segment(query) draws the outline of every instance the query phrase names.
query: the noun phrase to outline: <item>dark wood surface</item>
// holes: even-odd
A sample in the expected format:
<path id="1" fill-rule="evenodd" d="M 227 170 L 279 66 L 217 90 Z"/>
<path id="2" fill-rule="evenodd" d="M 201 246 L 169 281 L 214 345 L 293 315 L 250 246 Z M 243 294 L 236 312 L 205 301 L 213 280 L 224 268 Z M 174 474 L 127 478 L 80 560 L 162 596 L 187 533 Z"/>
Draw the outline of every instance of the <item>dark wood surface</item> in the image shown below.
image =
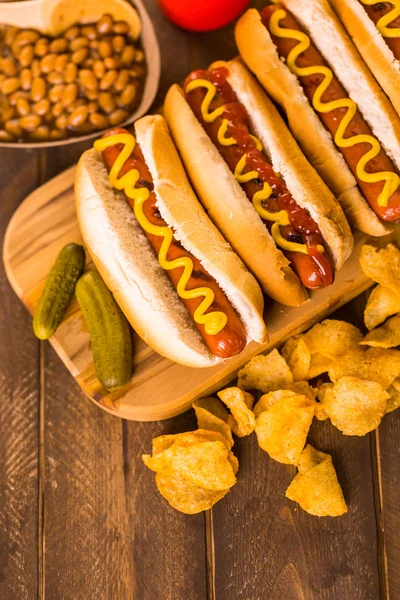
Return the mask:
<path id="1" fill-rule="evenodd" d="M 0 598 L 10 600 L 252 600 L 355 600 L 400 599 L 400 538 L 399 534 L 400 484 L 400 411 L 387 415 L 379 431 L 363 438 L 346 438 L 326 422 L 313 425 L 311 439 L 319 449 L 332 453 L 349 506 L 349 514 L 337 519 L 317 519 L 299 510 L 283 496 L 295 470 L 272 461 L 257 446 L 255 436 L 235 443 L 240 465 L 239 483 L 225 499 L 206 515 L 186 516 L 171 509 L 156 492 L 153 476 L 143 465 L 139 456 L 150 447 L 153 436 L 195 428 L 193 412 L 157 424 L 125 422 L 105 413 L 87 400 L 47 343 L 38 343 L 32 334 L 30 320 L 8 284 L 1 265 L 0 269 Z M 154 21 L 160 43 L 163 67 L 160 91 L 154 106 L 159 106 L 170 83 L 182 80 L 192 68 L 206 66 L 211 60 L 235 56 L 232 26 L 218 32 L 199 35 L 184 33 L 165 21 L 159 12 L 155 0 L 147 0 L 147 7 Z M 67 148 L 48 151 L 4 150 L 0 151 L 0 243 L 13 211 L 30 191 L 75 162 L 85 147 L 79 144 Z M 360 297 L 341 310 L 339 317 L 360 324 L 364 300 Z"/>

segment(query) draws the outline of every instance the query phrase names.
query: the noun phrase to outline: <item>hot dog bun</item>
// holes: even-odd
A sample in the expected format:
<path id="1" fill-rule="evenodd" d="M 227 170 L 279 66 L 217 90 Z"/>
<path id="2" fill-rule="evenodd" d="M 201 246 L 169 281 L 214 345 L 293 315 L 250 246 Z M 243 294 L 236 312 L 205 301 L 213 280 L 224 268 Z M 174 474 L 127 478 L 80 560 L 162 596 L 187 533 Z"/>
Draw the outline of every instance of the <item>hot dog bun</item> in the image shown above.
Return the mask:
<path id="1" fill-rule="evenodd" d="M 357 0 L 331 0 L 332 5 L 363 58 L 379 83 L 391 101 L 398 114 L 400 114 L 400 97 L 399 93 L 400 85 L 400 62 L 395 57 L 392 51 L 376 27 L 375 23 L 370 19 L 362 4 Z"/>
<path id="2" fill-rule="evenodd" d="M 100 153 L 92 149 L 83 154 L 78 164 L 75 182 L 76 208 L 83 239 L 96 267 L 134 329 L 154 350 L 173 361 L 192 367 L 208 367 L 222 361 L 210 353 L 145 236 L 123 194 L 111 187 L 104 162 Z M 266 342 L 267 335 L 263 315 L 263 297 L 257 282 L 211 222 L 194 195 L 168 131 L 165 121 L 162 116 L 146 116 L 135 123 L 135 135 L 153 179 L 158 208 L 162 217 L 174 230 L 174 235 L 205 267 L 211 276 L 215 278 L 238 313 L 246 329 L 249 341 Z"/>
<path id="3" fill-rule="evenodd" d="M 193 184 L 208 213 L 271 297 L 284 304 L 297 305 L 304 301 L 306 293 L 282 252 L 276 245 L 268 230 L 232 174 L 229 168 L 193 113 L 180 87 L 175 85 L 170 88 L 165 99 L 164 110 L 171 131 Z M 352 251 L 353 241 L 349 226 L 341 209 L 333 195 L 305 158 L 275 108 L 247 70 L 238 60 L 215 63 L 212 67 L 225 66 L 229 72 L 227 80 L 248 112 L 252 127 L 271 159 L 274 170 L 282 174 L 289 190 L 298 204 L 308 210 L 317 223 L 333 257 L 336 269 L 340 268 Z"/>
<path id="4" fill-rule="evenodd" d="M 267 91 L 286 113 L 290 129 L 311 162 L 339 200 L 351 224 L 365 232 L 376 236 L 385 235 L 393 230 L 393 226 L 380 221 L 359 190 L 354 177 L 305 95 L 297 78 L 280 59 L 275 46 L 257 10 L 251 8 L 238 21 L 235 32 L 236 41 L 243 60 L 257 77 Z M 358 105 L 359 109 L 397 168 L 400 169 L 400 120 L 389 101 L 373 77 L 348 37 L 336 16 L 325 0 L 282 0 L 281 4 L 291 11 L 308 33 L 351 97 Z"/>

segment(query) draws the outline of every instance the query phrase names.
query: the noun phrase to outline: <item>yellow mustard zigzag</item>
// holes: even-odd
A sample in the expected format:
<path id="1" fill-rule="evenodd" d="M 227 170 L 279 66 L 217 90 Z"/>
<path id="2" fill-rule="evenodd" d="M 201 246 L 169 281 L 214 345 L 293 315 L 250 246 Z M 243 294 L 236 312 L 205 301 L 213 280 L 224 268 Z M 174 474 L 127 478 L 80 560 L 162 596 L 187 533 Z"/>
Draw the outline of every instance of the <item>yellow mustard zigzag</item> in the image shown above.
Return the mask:
<path id="1" fill-rule="evenodd" d="M 138 222 L 144 230 L 150 234 L 164 238 L 163 239 L 158 258 L 161 266 L 164 270 L 172 270 L 180 267 L 184 269 L 178 283 L 177 290 L 179 297 L 185 299 L 191 299 L 204 296 L 203 300 L 194 313 L 194 320 L 198 323 L 204 325 L 206 333 L 210 335 L 216 335 L 224 328 L 227 322 L 227 317 L 225 313 L 219 311 L 215 311 L 205 314 L 213 302 L 215 296 L 213 291 L 205 286 L 186 291 L 186 286 L 193 272 L 193 261 L 188 257 L 182 257 L 171 261 L 167 259 L 167 254 L 173 239 L 173 231 L 167 226 L 157 226 L 151 223 L 144 214 L 143 205 L 150 195 L 148 189 L 143 187 L 135 187 L 140 177 L 139 170 L 132 169 L 119 178 L 119 174 L 126 160 L 132 155 L 136 142 L 134 136 L 128 133 L 123 133 L 110 136 L 96 141 L 93 146 L 97 151 L 102 152 L 107 148 L 116 144 L 123 144 L 123 148 L 113 165 L 109 175 L 109 180 L 112 187 L 119 190 L 123 190 L 128 197 L 134 200 L 134 213 Z"/>
<path id="2" fill-rule="evenodd" d="M 394 21 L 400 14 L 400 0 L 391 0 L 390 3 L 393 4 L 393 9 L 386 14 L 381 17 L 376 24 L 376 27 L 383 37 L 395 38 L 400 36 L 400 28 L 391 28 L 387 27 L 390 23 Z M 365 5 L 372 6 L 378 4 L 377 0 L 360 0 Z"/>
<path id="3" fill-rule="evenodd" d="M 280 227 L 291 224 L 286 210 L 281 210 L 277 212 L 270 212 L 263 208 L 262 204 L 263 200 L 268 199 L 272 193 L 272 189 L 265 181 L 261 190 L 255 193 L 252 199 L 253 206 L 261 218 L 274 222 L 271 228 L 271 234 L 276 244 L 286 250 L 307 254 L 307 245 L 288 241 L 281 234 Z M 187 94 L 198 88 L 205 88 L 207 91 L 202 103 L 201 108 L 202 116 L 205 122 L 211 123 L 224 114 L 225 104 L 210 112 L 210 105 L 218 91 L 213 83 L 205 79 L 198 78 L 189 82 L 185 90 Z M 247 154 L 244 154 L 237 164 L 235 169 L 234 176 L 239 183 L 247 183 L 254 179 L 258 179 L 258 172 L 253 170 L 243 174 L 246 164 Z M 221 145 L 229 146 L 237 143 L 233 137 L 226 137 L 228 126 L 228 119 L 223 119 L 218 130 L 218 140 Z M 259 139 L 254 136 L 251 136 L 255 142 L 257 149 L 262 152 L 262 145 Z M 321 245 L 317 245 L 318 250 L 323 253 L 325 248 Z"/>
<path id="4" fill-rule="evenodd" d="M 357 110 L 357 105 L 351 98 L 344 98 L 323 103 L 321 99 L 333 79 L 333 72 L 327 67 L 319 65 L 307 67 L 300 67 L 295 64 L 299 55 L 306 51 L 310 45 L 310 38 L 303 32 L 287 28 L 280 27 L 279 22 L 285 18 L 287 14 L 282 8 L 272 14 L 270 21 L 269 28 L 273 35 L 283 38 L 294 39 L 300 42 L 290 51 L 286 62 L 291 71 L 299 77 L 320 74 L 325 77 L 315 92 L 312 102 L 314 109 L 319 112 L 326 113 L 339 108 L 347 108 L 347 112 L 340 123 L 334 138 L 335 144 L 341 148 L 348 148 L 360 143 L 367 143 L 372 147 L 359 161 L 356 168 L 357 177 L 362 181 L 368 183 L 376 183 L 384 180 L 384 186 L 378 198 L 378 205 L 387 206 L 391 196 L 400 184 L 400 178 L 396 173 L 387 171 L 375 173 L 366 173 L 365 167 L 369 161 L 376 157 L 380 151 L 380 145 L 377 139 L 371 135 L 361 134 L 345 138 L 346 130 Z"/>

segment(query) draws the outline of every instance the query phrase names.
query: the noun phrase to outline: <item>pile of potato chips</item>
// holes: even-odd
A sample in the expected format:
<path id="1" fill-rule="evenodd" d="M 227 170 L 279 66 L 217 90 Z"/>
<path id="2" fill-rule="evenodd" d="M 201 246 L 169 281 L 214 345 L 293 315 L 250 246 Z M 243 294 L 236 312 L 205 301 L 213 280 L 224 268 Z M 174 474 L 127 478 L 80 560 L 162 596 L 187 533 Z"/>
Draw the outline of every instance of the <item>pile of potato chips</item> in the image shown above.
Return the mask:
<path id="1" fill-rule="evenodd" d="M 307 444 L 308 433 L 314 417 L 322 421 L 327 419 L 345 435 L 363 436 L 377 428 L 385 414 L 400 407 L 400 350 L 395 349 L 400 343 L 400 250 L 390 243 L 386 248 L 379 250 L 369 245 L 363 246 L 360 263 L 364 273 L 378 283 L 369 297 L 364 316 L 368 332 L 366 336 L 356 327 L 346 322 L 329 319 L 317 324 L 304 334 L 289 338 L 279 353 L 276 348 L 267 355 L 257 355 L 239 371 L 237 386 L 219 391 L 218 398 L 198 399 L 194 404 L 199 429 L 193 432 L 162 436 L 153 440 L 153 456 L 144 455 L 145 465 L 156 472 L 157 488 L 173 507 L 183 512 L 192 514 L 209 508 L 229 491 L 236 481 L 238 462 L 232 452 L 233 434 L 242 438 L 255 431 L 259 446 L 276 461 L 298 467 L 298 472 L 286 491 L 286 496 L 312 515 L 321 516 L 339 516 L 346 512 L 347 508 L 331 457 Z M 259 399 L 253 408 L 255 394 Z"/>

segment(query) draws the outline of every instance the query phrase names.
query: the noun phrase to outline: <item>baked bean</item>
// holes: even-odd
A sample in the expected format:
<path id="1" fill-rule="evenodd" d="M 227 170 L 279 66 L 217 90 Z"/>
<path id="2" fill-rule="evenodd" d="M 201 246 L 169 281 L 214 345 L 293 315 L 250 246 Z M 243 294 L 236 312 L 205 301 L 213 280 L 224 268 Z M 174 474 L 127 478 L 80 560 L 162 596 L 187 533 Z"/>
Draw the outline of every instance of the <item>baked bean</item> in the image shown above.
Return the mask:
<path id="1" fill-rule="evenodd" d="M 135 61 L 139 63 L 143 62 L 144 60 L 144 53 L 143 51 L 139 49 L 140 50 L 136 50 L 135 55 Z"/>
<path id="2" fill-rule="evenodd" d="M 7 57 L 7 58 L 2 59 L 0 65 L 0 70 L 6 75 L 10 77 L 16 75 L 17 71 L 16 65 L 15 62 L 11 57 Z"/>
<path id="3" fill-rule="evenodd" d="M 1 85 L 3 81 L 7 78 L 5 74 L 1 73 L 0 74 L 0 88 L 1 90 Z"/>
<path id="4" fill-rule="evenodd" d="M 32 78 L 38 77 L 41 75 L 40 62 L 38 59 L 34 59 L 32 62 L 31 67 Z"/>
<path id="5" fill-rule="evenodd" d="M 89 102 L 87 106 L 88 106 L 88 110 L 89 114 L 92 114 L 94 112 L 98 111 L 98 109 L 99 107 L 97 102 L 96 101 L 92 101 L 90 102 Z"/>
<path id="6" fill-rule="evenodd" d="M 9 102 L 11 106 L 16 106 L 16 102 L 21 98 L 24 98 L 28 100 L 30 99 L 30 95 L 29 92 L 20 90 L 15 92 L 9 96 Z"/>
<path id="7" fill-rule="evenodd" d="M 48 139 L 50 134 L 50 129 L 48 125 L 41 125 L 35 130 L 30 133 L 30 138 L 35 141 L 44 141 Z"/>
<path id="8" fill-rule="evenodd" d="M 55 123 L 57 128 L 61 130 L 65 130 L 67 128 L 68 124 L 68 117 L 66 113 L 62 113 L 56 120 Z"/>
<path id="9" fill-rule="evenodd" d="M 128 116 L 129 112 L 120 108 L 116 110 L 109 116 L 109 119 L 110 125 L 114 126 L 124 121 L 125 121 Z"/>
<path id="10" fill-rule="evenodd" d="M 105 64 L 103 61 L 99 60 L 95 60 L 93 64 L 93 71 L 95 75 L 98 79 L 102 79 L 104 77 L 106 69 L 105 68 Z"/>
<path id="11" fill-rule="evenodd" d="M 60 116 L 64 110 L 64 107 L 61 102 L 59 102 L 54 104 L 51 111 L 53 116 L 56 117 Z"/>
<path id="12" fill-rule="evenodd" d="M 52 41 L 49 46 L 49 51 L 52 53 L 60 54 L 66 52 L 68 48 L 68 43 L 66 39 L 64 38 L 57 38 Z"/>
<path id="13" fill-rule="evenodd" d="M 125 35 L 129 32 L 129 28 L 128 24 L 124 21 L 116 21 L 113 25 L 112 31 L 117 34 L 121 34 Z"/>
<path id="14" fill-rule="evenodd" d="M 87 58 L 82 65 L 85 69 L 91 68 L 93 67 L 94 59 L 90 58 Z"/>
<path id="15" fill-rule="evenodd" d="M 110 113 L 114 111 L 116 107 L 116 104 L 113 95 L 109 92 L 104 92 L 99 94 L 98 102 L 103 111 L 107 113 Z"/>
<path id="16" fill-rule="evenodd" d="M 26 131 L 31 132 L 38 128 L 41 123 L 41 117 L 35 114 L 30 114 L 19 119 L 18 123 L 21 128 L 22 129 Z"/>
<path id="17" fill-rule="evenodd" d="M 94 129 L 93 125 L 88 121 L 86 121 L 79 126 L 75 128 L 75 131 L 81 135 L 84 135 L 92 133 Z"/>
<path id="18" fill-rule="evenodd" d="M 59 54 L 55 60 L 54 68 L 57 72 L 62 73 L 64 73 L 67 64 L 69 59 L 69 55 L 67 54 Z"/>
<path id="19" fill-rule="evenodd" d="M 128 85 L 127 85 L 119 97 L 117 102 L 119 107 L 129 106 L 134 100 L 136 96 L 137 91 L 137 87 L 132 83 Z"/>
<path id="20" fill-rule="evenodd" d="M 97 30 L 99 34 L 104 35 L 105 35 L 111 32 L 113 28 L 113 20 L 111 16 L 107 14 L 102 16 L 99 20 L 97 24 Z"/>
<path id="21" fill-rule="evenodd" d="M 19 57 L 19 61 L 22 67 L 28 67 L 31 65 L 34 55 L 34 50 L 33 46 L 29 44 L 29 45 L 24 46 L 21 51 Z"/>
<path id="22" fill-rule="evenodd" d="M 100 82 L 99 86 L 100 90 L 107 90 L 113 85 L 117 78 L 118 74 L 116 70 L 109 70 L 105 75 Z"/>
<path id="23" fill-rule="evenodd" d="M 82 85 L 86 88 L 90 90 L 97 90 L 98 84 L 95 74 L 91 71 L 87 69 L 83 69 L 79 71 L 79 79 Z"/>
<path id="24" fill-rule="evenodd" d="M 105 67 L 107 70 L 118 69 L 121 63 L 121 61 L 117 61 L 117 58 L 113 56 L 109 57 L 107 57 L 104 59 L 104 63 Z"/>
<path id="25" fill-rule="evenodd" d="M 136 66 L 130 69 L 129 72 L 131 77 L 135 79 L 140 78 L 144 75 L 145 71 L 144 72 L 144 68 L 139 65 L 136 65 Z"/>
<path id="26" fill-rule="evenodd" d="M 100 41 L 98 45 L 98 49 L 100 56 L 104 58 L 108 57 L 112 55 L 112 46 L 109 41 L 103 40 L 101 41 Z"/>
<path id="27" fill-rule="evenodd" d="M 17 138 L 19 138 L 22 134 L 22 130 L 18 119 L 11 119 L 6 122 L 4 127 L 7 132 L 8 133 Z"/>
<path id="28" fill-rule="evenodd" d="M 125 39 L 122 35 L 117 35 L 112 38 L 112 46 L 115 52 L 119 54 L 124 50 L 126 44 L 125 43 Z"/>
<path id="29" fill-rule="evenodd" d="M 0 129 L 0 142 L 10 142 L 14 141 L 15 138 L 10 134 L 6 131 L 2 129 Z"/>
<path id="30" fill-rule="evenodd" d="M 90 41 L 89 47 L 94 50 L 97 50 L 99 45 L 99 41 L 96 39 Z"/>
<path id="31" fill-rule="evenodd" d="M 31 90 L 31 97 L 34 102 L 38 102 L 40 100 L 45 96 L 46 92 L 46 83 L 44 79 L 40 77 L 33 79 Z"/>
<path id="32" fill-rule="evenodd" d="M 95 128 L 99 130 L 106 129 L 108 126 L 109 122 L 106 116 L 98 112 L 93 112 L 89 117 L 90 122 Z"/>
<path id="33" fill-rule="evenodd" d="M 132 46 L 126 46 L 123 51 L 121 57 L 122 63 L 127 66 L 130 66 L 133 62 L 135 58 L 135 54 L 136 52 L 134 47 Z"/>
<path id="34" fill-rule="evenodd" d="M 10 77 L 12 78 L 8 78 L 3 81 L 1 86 L 1 90 L 5 95 L 9 95 L 18 90 L 20 86 L 20 79 L 16 77 Z"/>
<path id="35" fill-rule="evenodd" d="M 64 81 L 64 77 L 63 74 L 57 72 L 57 71 L 53 71 L 47 75 L 47 79 L 48 83 L 55 85 L 56 84 L 60 84 Z"/>
<path id="36" fill-rule="evenodd" d="M 50 132 L 50 139 L 55 141 L 65 139 L 67 136 L 66 132 L 59 129 L 52 129 Z"/>
<path id="37" fill-rule="evenodd" d="M 89 100 L 96 100 L 98 96 L 98 91 L 96 90 L 85 89 L 84 91 L 85 97 Z"/>
<path id="38" fill-rule="evenodd" d="M 55 84 L 50 90 L 48 95 L 50 100 L 52 103 L 56 103 L 60 101 L 62 97 L 65 87 L 63 84 Z"/>
<path id="39" fill-rule="evenodd" d="M 68 39 L 67 40 L 71 41 L 78 37 L 79 33 L 79 28 L 75 25 L 71 27 L 64 33 L 64 37 Z"/>
<path id="40" fill-rule="evenodd" d="M 4 44 L 7 46 L 11 46 L 18 32 L 19 31 L 17 27 L 13 26 L 9 26 L 4 36 Z"/>
<path id="41" fill-rule="evenodd" d="M 89 41 L 87 37 L 80 36 L 71 41 L 69 47 L 72 52 L 73 52 L 89 45 Z"/>
<path id="42" fill-rule="evenodd" d="M 119 92 L 122 92 L 128 84 L 130 79 L 130 75 L 128 70 L 124 69 L 125 70 L 121 70 L 114 84 L 114 89 Z"/>
<path id="43" fill-rule="evenodd" d="M 65 107 L 71 104 L 76 100 L 78 93 L 78 87 L 76 83 L 69 83 L 65 88 L 62 95 L 61 101 L 64 107 Z"/>
<path id="44" fill-rule="evenodd" d="M 98 34 L 95 27 L 91 25 L 87 25 L 82 27 L 81 30 L 82 35 L 86 37 L 90 40 L 93 40 L 97 38 Z"/>
<path id="45" fill-rule="evenodd" d="M 16 107 L 17 111 L 20 116 L 24 116 L 30 113 L 31 112 L 31 108 L 30 104 L 27 100 L 23 98 L 19 98 L 16 103 Z"/>
<path id="46" fill-rule="evenodd" d="M 38 32 L 31 30 L 24 30 L 19 33 L 15 36 L 14 42 L 18 44 L 21 47 L 27 44 L 32 44 L 36 42 L 38 40 L 40 36 Z"/>
<path id="47" fill-rule="evenodd" d="M 3 108 L 2 109 L 2 119 L 3 123 L 4 123 L 11 119 L 15 116 L 16 113 L 15 108 L 9 105 Z"/>
<path id="48" fill-rule="evenodd" d="M 87 106 L 87 104 L 86 100 L 82 98 L 78 98 L 76 101 L 71 104 L 69 104 L 66 108 L 66 110 L 69 114 L 73 112 L 79 107 L 83 106 Z"/>
<path id="49" fill-rule="evenodd" d="M 57 57 L 57 55 L 53 53 L 49 53 L 41 59 L 40 64 L 41 72 L 47 74 L 54 70 L 55 66 L 55 62 Z"/>
<path id="50" fill-rule="evenodd" d="M 82 47 L 74 52 L 71 57 L 72 61 L 77 64 L 81 64 L 87 57 L 88 53 L 88 49 L 86 47 Z"/>
<path id="51" fill-rule="evenodd" d="M 43 115 L 42 119 L 47 123 L 52 123 L 54 119 L 54 118 L 51 112 L 50 111 Z"/>
<path id="52" fill-rule="evenodd" d="M 76 64 L 69 62 L 66 67 L 64 74 L 64 81 L 67 83 L 71 83 L 75 81 L 77 77 L 78 70 Z"/>
<path id="53" fill-rule="evenodd" d="M 30 68 L 26 68 L 22 70 L 20 74 L 20 78 L 21 86 L 23 90 L 30 90 L 32 82 L 32 74 Z"/>
<path id="54" fill-rule="evenodd" d="M 43 99 L 37 102 L 33 105 L 32 109 L 34 113 L 39 115 L 42 116 L 46 115 L 49 112 L 50 108 L 50 103 L 48 99 L 47 98 L 43 98 Z"/>
<path id="55" fill-rule="evenodd" d="M 39 57 L 43 57 L 44 56 L 48 53 L 49 49 L 49 44 L 47 39 L 45 38 L 40 38 L 36 43 L 34 49 L 34 54 Z"/>
<path id="56" fill-rule="evenodd" d="M 68 121 L 68 125 L 71 127 L 75 128 L 81 126 L 86 120 L 88 116 L 88 110 L 87 106 L 80 106 L 74 110 L 70 115 Z"/>

